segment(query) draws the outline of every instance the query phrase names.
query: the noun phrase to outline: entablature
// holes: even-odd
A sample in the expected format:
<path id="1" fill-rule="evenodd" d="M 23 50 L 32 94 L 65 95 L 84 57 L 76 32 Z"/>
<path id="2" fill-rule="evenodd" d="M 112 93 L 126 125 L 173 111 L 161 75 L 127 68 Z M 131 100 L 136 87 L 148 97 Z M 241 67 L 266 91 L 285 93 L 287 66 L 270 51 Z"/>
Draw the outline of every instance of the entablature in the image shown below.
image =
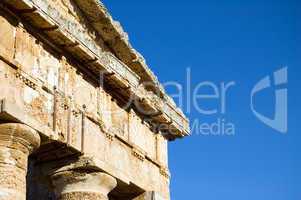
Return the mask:
<path id="1" fill-rule="evenodd" d="M 44 40 L 55 49 L 77 61 L 88 75 L 94 76 L 95 81 L 98 82 L 98 76 L 101 72 L 104 76 L 105 82 L 109 83 L 116 93 L 126 100 L 134 100 L 134 106 L 141 108 L 152 109 L 151 115 L 143 109 L 140 114 L 149 119 L 160 128 L 163 127 L 160 131 L 165 132 L 166 138 L 172 140 L 189 134 L 189 121 L 185 116 L 167 96 L 155 77 L 146 65 L 142 58 L 130 45 L 126 36 L 119 25 L 115 22 L 107 12 L 103 5 L 94 0 L 80 1 L 63 0 L 67 4 L 67 9 L 61 9 L 53 1 L 45 0 L 5 0 L 0 4 L 5 3 L 2 7 L 17 15 L 25 26 L 31 26 L 32 31 Z M 150 84 L 145 88 L 142 83 L 145 81 L 151 81 L 155 87 L 149 91 Z M 131 59 L 125 59 L 131 54 Z M 85 13 L 81 17 L 81 12 Z M 79 23 L 80 19 L 84 22 Z M 90 23 L 84 23 L 86 21 Z M 113 42 L 112 38 L 115 38 Z"/>

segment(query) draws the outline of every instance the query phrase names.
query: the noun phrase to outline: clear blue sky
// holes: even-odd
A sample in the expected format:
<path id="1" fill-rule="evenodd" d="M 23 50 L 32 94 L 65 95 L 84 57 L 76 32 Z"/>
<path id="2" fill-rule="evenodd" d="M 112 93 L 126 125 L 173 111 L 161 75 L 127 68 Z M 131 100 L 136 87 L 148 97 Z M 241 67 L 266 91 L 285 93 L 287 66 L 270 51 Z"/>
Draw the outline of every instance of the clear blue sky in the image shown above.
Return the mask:
<path id="1" fill-rule="evenodd" d="M 218 118 L 223 118 L 235 124 L 235 136 L 206 136 L 193 133 L 190 137 L 170 143 L 169 150 L 170 157 L 169 162 L 172 175 L 171 192 L 172 200 L 301 200 L 301 133 L 300 129 L 301 83 L 301 30 L 301 0 L 188 0 L 184 1 L 166 0 L 133 0 L 129 1 L 117 0 L 103 0 L 115 18 L 119 20 L 129 34 L 133 45 L 145 56 L 149 65 L 162 82 L 177 81 L 185 86 L 185 72 L 187 67 L 191 67 L 192 75 L 192 88 L 201 82 L 208 81 L 218 84 L 224 82 L 235 81 L 235 85 L 228 91 L 225 114 L 219 113 L 209 116 L 199 113 L 193 108 L 189 116 L 191 121 L 198 120 L 204 123 L 209 123 Z M 255 84 L 263 77 L 284 66 L 288 66 L 288 134 L 284 135 L 260 122 L 253 114 L 250 109 L 250 92 Z M 272 116 L 274 112 L 274 93 L 272 89 L 259 95 L 256 104 L 258 110 L 268 116 Z M 219 103 L 214 100 L 201 104 L 205 108 L 219 107 Z M 173 92 L 174 88 L 167 88 L 168 92 Z"/>

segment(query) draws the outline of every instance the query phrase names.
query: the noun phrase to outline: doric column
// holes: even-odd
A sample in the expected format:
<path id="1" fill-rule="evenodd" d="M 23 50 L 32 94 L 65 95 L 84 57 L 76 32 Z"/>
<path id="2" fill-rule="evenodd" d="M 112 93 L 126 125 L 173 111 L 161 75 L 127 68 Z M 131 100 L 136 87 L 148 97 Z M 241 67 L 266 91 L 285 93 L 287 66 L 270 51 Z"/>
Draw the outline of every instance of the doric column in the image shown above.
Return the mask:
<path id="1" fill-rule="evenodd" d="M 39 147 L 40 143 L 40 137 L 38 133 L 34 130 L 26 125 L 15 123 L 5 123 L 0 125 L 0 200 L 26 200 L 26 179 L 28 159 L 29 154 L 35 149 Z"/>
<path id="2" fill-rule="evenodd" d="M 59 200 L 80 200 L 84 199 L 85 200 L 108 200 L 108 193 L 112 191 L 116 187 L 117 183 L 116 179 L 109 175 L 104 173 L 98 172 L 85 172 L 82 170 L 73 170 L 69 171 L 65 171 L 57 173 L 52 176 L 52 182 L 55 189 L 56 194 Z"/>

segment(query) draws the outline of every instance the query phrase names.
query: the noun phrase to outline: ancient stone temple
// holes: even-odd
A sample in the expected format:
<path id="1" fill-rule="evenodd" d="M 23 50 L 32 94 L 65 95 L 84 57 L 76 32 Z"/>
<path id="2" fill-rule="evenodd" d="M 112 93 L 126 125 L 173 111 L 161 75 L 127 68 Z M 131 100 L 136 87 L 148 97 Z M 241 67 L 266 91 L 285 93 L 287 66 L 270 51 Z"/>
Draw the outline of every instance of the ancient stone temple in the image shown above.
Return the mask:
<path id="1" fill-rule="evenodd" d="M 170 178 L 167 147 L 168 142 L 189 135 L 189 121 L 166 93 L 139 53 L 131 47 L 126 34 L 118 22 L 114 21 L 102 3 L 97 0 L 0 0 L 0 200 L 83 200 L 170 200 L 169 188 Z"/>

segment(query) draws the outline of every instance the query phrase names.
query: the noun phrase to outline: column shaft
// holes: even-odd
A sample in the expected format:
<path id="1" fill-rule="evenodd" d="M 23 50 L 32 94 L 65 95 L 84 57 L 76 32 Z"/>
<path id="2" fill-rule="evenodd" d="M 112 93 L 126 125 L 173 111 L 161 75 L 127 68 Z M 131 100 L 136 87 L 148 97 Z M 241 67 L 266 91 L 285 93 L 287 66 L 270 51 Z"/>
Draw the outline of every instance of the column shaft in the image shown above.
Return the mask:
<path id="1" fill-rule="evenodd" d="M 38 133 L 31 128 L 25 125 L 16 123 L 7 123 L 3 124 L 0 124 L 0 200 L 26 200 L 26 179 L 28 159 L 29 154 L 36 148 L 40 145 L 40 138 Z"/>

